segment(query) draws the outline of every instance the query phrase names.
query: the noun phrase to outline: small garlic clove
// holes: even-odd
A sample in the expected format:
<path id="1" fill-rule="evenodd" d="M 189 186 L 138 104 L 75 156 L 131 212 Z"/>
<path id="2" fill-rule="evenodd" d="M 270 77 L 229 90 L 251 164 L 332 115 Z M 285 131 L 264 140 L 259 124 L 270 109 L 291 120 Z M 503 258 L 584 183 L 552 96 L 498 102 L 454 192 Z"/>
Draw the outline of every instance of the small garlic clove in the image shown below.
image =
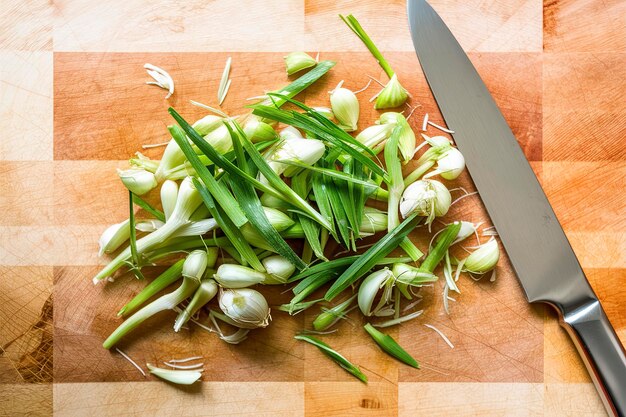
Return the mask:
<path id="1" fill-rule="evenodd" d="M 297 51 L 299 52 L 293 52 L 284 57 L 284 59 L 288 76 L 292 75 L 297 72 L 301 71 L 308 68 L 314 67 L 317 63 L 317 61 L 305 52 Z"/>
<path id="2" fill-rule="evenodd" d="M 124 221 L 110 226 L 101 234 L 99 241 L 99 256 L 101 256 L 105 253 L 111 253 L 117 249 L 130 238 L 130 224 L 128 219 Z"/>
<path id="3" fill-rule="evenodd" d="M 400 83 L 395 73 L 376 98 L 375 109 L 382 109 L 399 107 L 405 103 L 409 96 L 408 92 Z"/>
<path id="4" fill-rule="evenodd" d="M 463 265 L 463 270 L 470 273 L 483 274 L 493 269 L 496 265 L 499 259 L 500 254 L 499 250 L 499 246 L 495 238 L 491 238 L 488 242 L 480 246 L 465 259 Z"/>
<path id="5" fill-rule="evenodd" d="M 295 266 L 285 258 L 279 255 L 274 255 L 262 259 L 262 263 L 265 269 L 267 274 L 263 284 L 282 284 L 286 283 L 288 279 L 295 271 Z"/>
<path id="6" fill-rule="evenodd" d="M 263 282 L 266 278 L 264 274 L 253 269 L 239 265 L 229 264 L 222 264 L 215 273 L 213 277 L 222 287 L 226 288 L 235 289 L 248 287 Z"/>
<path id="7" fill-rule="evenodd" d="M 342 81 L 333 91 L 330 96 L 331 107 L 333 112 L 341 127 L 346 131 L 351 132 L 356 130 L 360 112 L 359 103 L 355 94 L 351 91 L 345 88 L 341 87 Z"/>
<path id="8" fill-rule="evenodd" d="M 145 194 L 157 186 L 157 182 L 154 174 L 146 170 L 137 168 L 129 168 L 131 169 L 122 170 L 118 169 L 117 173 L 125 187 L 136 195 L 140 196 Z"/>

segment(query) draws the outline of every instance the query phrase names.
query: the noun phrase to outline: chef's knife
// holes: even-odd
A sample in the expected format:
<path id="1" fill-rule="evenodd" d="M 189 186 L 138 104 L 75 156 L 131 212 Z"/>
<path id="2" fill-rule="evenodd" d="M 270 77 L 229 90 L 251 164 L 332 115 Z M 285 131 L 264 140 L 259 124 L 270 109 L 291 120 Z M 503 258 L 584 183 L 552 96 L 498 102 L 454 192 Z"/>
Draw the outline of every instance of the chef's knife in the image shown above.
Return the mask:
<path id="1" fill-rule="evenodd" d="M 443 21 L 425 0 L 408 0 L 408 17 L 413 43 L 426 78 L 448 127 L 455 132 L 452 136 L 465 158 L 471 176 L 489 213 L 529 301 L 547 303 L 555 307 L 562 318 L 561 322 L 573 339 L 602 398 L 607 411 L 614 416 L 626 417 L 626 355 L 597 298 L 589 284 L 567 239 L 539 183 L 508 125 L 473 65 Z"/>

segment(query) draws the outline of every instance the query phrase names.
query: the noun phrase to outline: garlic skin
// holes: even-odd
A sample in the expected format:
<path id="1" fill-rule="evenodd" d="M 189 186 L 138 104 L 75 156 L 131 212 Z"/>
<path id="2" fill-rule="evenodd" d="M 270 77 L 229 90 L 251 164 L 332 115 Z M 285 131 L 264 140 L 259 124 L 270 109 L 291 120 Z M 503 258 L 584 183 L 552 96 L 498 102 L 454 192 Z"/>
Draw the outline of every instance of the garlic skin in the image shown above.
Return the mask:
<path id="1" fill-rule="evenodd" d="M 379 94 L 375 102 L 375 109 L 382 109 L 398 107 L 405 103 L 409 96 L 407 91 L 400 83 L 395 72 L 390 80 Z"/>
<path id="2" fill-rule="evenodd" d="M 451 196 L 447 188 L 440 182 L 433 180 L 420 180 L 410 184 L 404 191 L 400 203 L 400 211 L 404 219 L 415 212 L 421 216 L 428 217 L 427 224 L 431 224 L 435 217 L 444 216 L 448 211 L 451 204 Z"/>
<path id="3" fill-rule="evenodd" d="M 309 68 L 314 67 L 317 63 L 317 61 L 305 52 L 297 51 L 299 52 L 293 52 L 284 57 L 286 68 L 287 75 L 290 76 L 299 71 Z"/>
<path id="4" fill-rule="evenodd" d="M 295 271 L 295 266 L 285 258 L 279 255 L 274 255 L 265 258 L 261 261 L 267 273 L 265 279 L 262 283 L 265 284 L 285 284 Z"/>
<path id="5" fill-rule="evenodd" d="M 123 222 L 111 225 L 101 234 L 99 241 L 99 256 L 101 256 L 105 253 L 110 253 L 114 251 L 130 238 L 130 224 L 128 219 Z"/>
<path id="6" fill-rule="evenodd" d="M 161 68 L 148 63 L 147 62 L 144 66 L 148 73 L 155 81 L 151 82 L 146 82 L 146 84 L 151 85 L 156 85 L 164 89 L 168 90 L 168 93 L 164 99 L 168 99 L 174 92 L 174 83 L 172 77 L 166 71 Z"/>
<path id="7" fill-rule="evenodd" d="M 340 82 L 339 84 L 331 94 L 330 99 L 332 111 L 342 128 L 348 132 L 356 131 L 360 112 L 359 103 L 355 94 L 351 91 L 341 86 L 343 82 Z"/>
<path id="8" fill-rule="evenodd" d="M 239 265 L 231 264 L 222 264 L 213 276 L 216 282 L 225 288 L 238 289 L 248 287 L 263 282 L 266 278 L 264 274 L 253 269 Z"/>
<path id="9" fill-rule="evenodd" d="M 268 326 L 271 318 L 269 305 L 263 295 L 257 291 L 247 288 L 238 289 L 220 290 L 219 301 L 219 305 L 223 312 L 241 328 L 251 329 Z"/>
<path id="10" fill-rule="evenodd" d="M 157 182 L 154 174 L 144 169 L 130 168 L 131 169 L 122 170 L 118 169 L 117 172 L 124 186 L 134 194 L 140 196 L 145 194 L 157 186 Z"/>
<path id="11" fill-rule="evenodd" d="M 463 271 L 478 274 L 483 274 L 493 269 L 496 265 L 499 259 L 500 253 L 498 244 L 495 238 L 491 238 L 488 242 L 482 245 L 468 256 L 463 262 Z"/>

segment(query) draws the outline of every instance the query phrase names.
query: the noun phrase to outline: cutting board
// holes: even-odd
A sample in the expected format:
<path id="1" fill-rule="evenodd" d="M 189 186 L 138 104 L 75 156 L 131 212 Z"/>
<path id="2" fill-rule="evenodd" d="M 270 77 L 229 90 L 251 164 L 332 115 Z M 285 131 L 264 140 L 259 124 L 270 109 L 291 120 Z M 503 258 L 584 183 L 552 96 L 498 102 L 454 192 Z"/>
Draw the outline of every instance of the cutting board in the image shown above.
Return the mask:
<path id="1" fill-rule="evenodd" d="M 141 145 L 168 141 L 169 105 L 192 121 L 206 114 L 188 100 L 216 105 L 216 91 L 226 57 L 233 57 L 231 89 L 221 109 L 238 115 L 249 98 L 288 84 L 282 60 L 285 51 L 302 49 L 337 62 L 336 68 L 298 97 L 310 105 L 328 105 L 328 93 L 341 79 L 353 91 L 364 87 L 372 77 L 385 83 L 384 72 L 335 19 L 336 12 L 354 12 L 377 41 L 412 97 L 410 124 L 419 133 L 425 112 L 435 123 L 444 124 L 411 49 L 401 2 L 386 7 L 370 2 L 339 6 L 324 3 L 251 5 L 245 18 L 235 19 L 239 8 L 225 1 L 214 4 L 211 13 L 200 4 L 189 4 L 178 10 L 149 10 L 136 19 L 137 6 L 84 8 L 70 2 L 58 5 L 53 47 L 38 29 L 20 43 L 18 34 L 6 38 L 11 52 L 2 52 L 2 75 L 9 92 L 1 97 L 8 129 L 28 128 L 29 134 L 2 140 L 0 208 L 7 214 L 0 223 L 0 325 L 0 382 L 8 383 L 0 394 L 0 411 L 66 415 L 236 415 L 299 416 L 378 415 L 385 416 L 446 415 L 603 415 L 602 408 L 577 354 L 549 309 L 528 305 L 505 255 L 499 263 L 496 281 L 462 279 L 449 316 L 443 311 L 440 282 L 421 291 L 423 316 L 388 332 L 423 365 L 418 371 L 385 356 L 362 330 L 363 320 L 355 311 L 324 340 L 362 368 L 371 381 L 362 385 L 310 346 L 292 339 L 296 332 L 309 327 L 319 308 L 291 317 L 274 309 L 270 327 L 253 331 L 244 343 L 233 347 L 194 325 L 175 335 L 171 329 L 175 313 L 164 313 L 146 323 L 118 346 L 140 364 L 199 355 L 206 365 L 201 384 L 183 389 L 142 375 L 118 354 L 101 349 L 102 340 L 121 322 L 114 314 L 146 284 L 127 275 L 95 287 L 90 279 L 107 261 L 97 257 L 97 239 L 106 226 L 127 218 L 127 194 L 114 173 L 136 150 L 158 159 L 163 148 L 141 150 Z M 546 53 L 541 50 L 541 7 L 528 0 L 514 9 L 498 4 L 478 9 L 452 4 L 435 5 L 459 37 L 496 100 L 543 185 L 587 274 L 623 342 L 626 337 L 624 274 L 624 158 L 623 127 L 616 121 L 626 113 L 619 84 L 624 74 L 624 56 L 618 53 L 586 54 L 586 44 L 575 45 L 569 22 L 567 36 L 560 33 L 558 23 L 580 12 L 547 4 Z M 460 219 L 491 224 L 478 195 L 461 199 L 444 220 Z M 147 62 L 166 68 L 175 80 L 176 93 L 167 101 L 164 90 L 144 84 L 148 79 L 142 66 Z M 360 130 L 379 118 L 368 99 L 380 89 L 374 81 L 359 97 L 361 107 Z M 262 287 L 272 307 L 290 300 L 285 287 Z M 474 192 L 472 181 L 466 174 L 448 185 Z M 419 247 L 426 248 L 429 236 L 419 229 L 411 235 Z M 610 36 L 605 51 L 618 51 L 624 46 Z M 426 323 L 447 334 L 455 348 L 451 348 Z M 50 19 L 43 14 L 28 27 L 39 28 Z M 483 18 L 484 29 L 464 22 Z M 163 269 L 144 269 L 149 280 Z M 430 126 L 427 135 L 443 134 Z M 603 14 L 582 1 L 582 7 Z M 158 204 L 156 194 L 147 199 Z"/>

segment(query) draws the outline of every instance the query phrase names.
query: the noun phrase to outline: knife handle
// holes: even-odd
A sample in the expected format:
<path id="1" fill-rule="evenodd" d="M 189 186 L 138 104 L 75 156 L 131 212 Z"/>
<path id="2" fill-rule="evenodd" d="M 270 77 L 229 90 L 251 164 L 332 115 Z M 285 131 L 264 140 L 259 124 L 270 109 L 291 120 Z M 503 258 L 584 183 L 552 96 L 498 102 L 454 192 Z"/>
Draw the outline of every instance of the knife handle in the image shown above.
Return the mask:
<path id="1" fill-rule="evenodd" d="M 609 414 L 616 417 L 626 417 L 626 354 L 599 301 L 594 300 L 564 315 L 560 324 L 567 330 L 583 360 Z"/>

